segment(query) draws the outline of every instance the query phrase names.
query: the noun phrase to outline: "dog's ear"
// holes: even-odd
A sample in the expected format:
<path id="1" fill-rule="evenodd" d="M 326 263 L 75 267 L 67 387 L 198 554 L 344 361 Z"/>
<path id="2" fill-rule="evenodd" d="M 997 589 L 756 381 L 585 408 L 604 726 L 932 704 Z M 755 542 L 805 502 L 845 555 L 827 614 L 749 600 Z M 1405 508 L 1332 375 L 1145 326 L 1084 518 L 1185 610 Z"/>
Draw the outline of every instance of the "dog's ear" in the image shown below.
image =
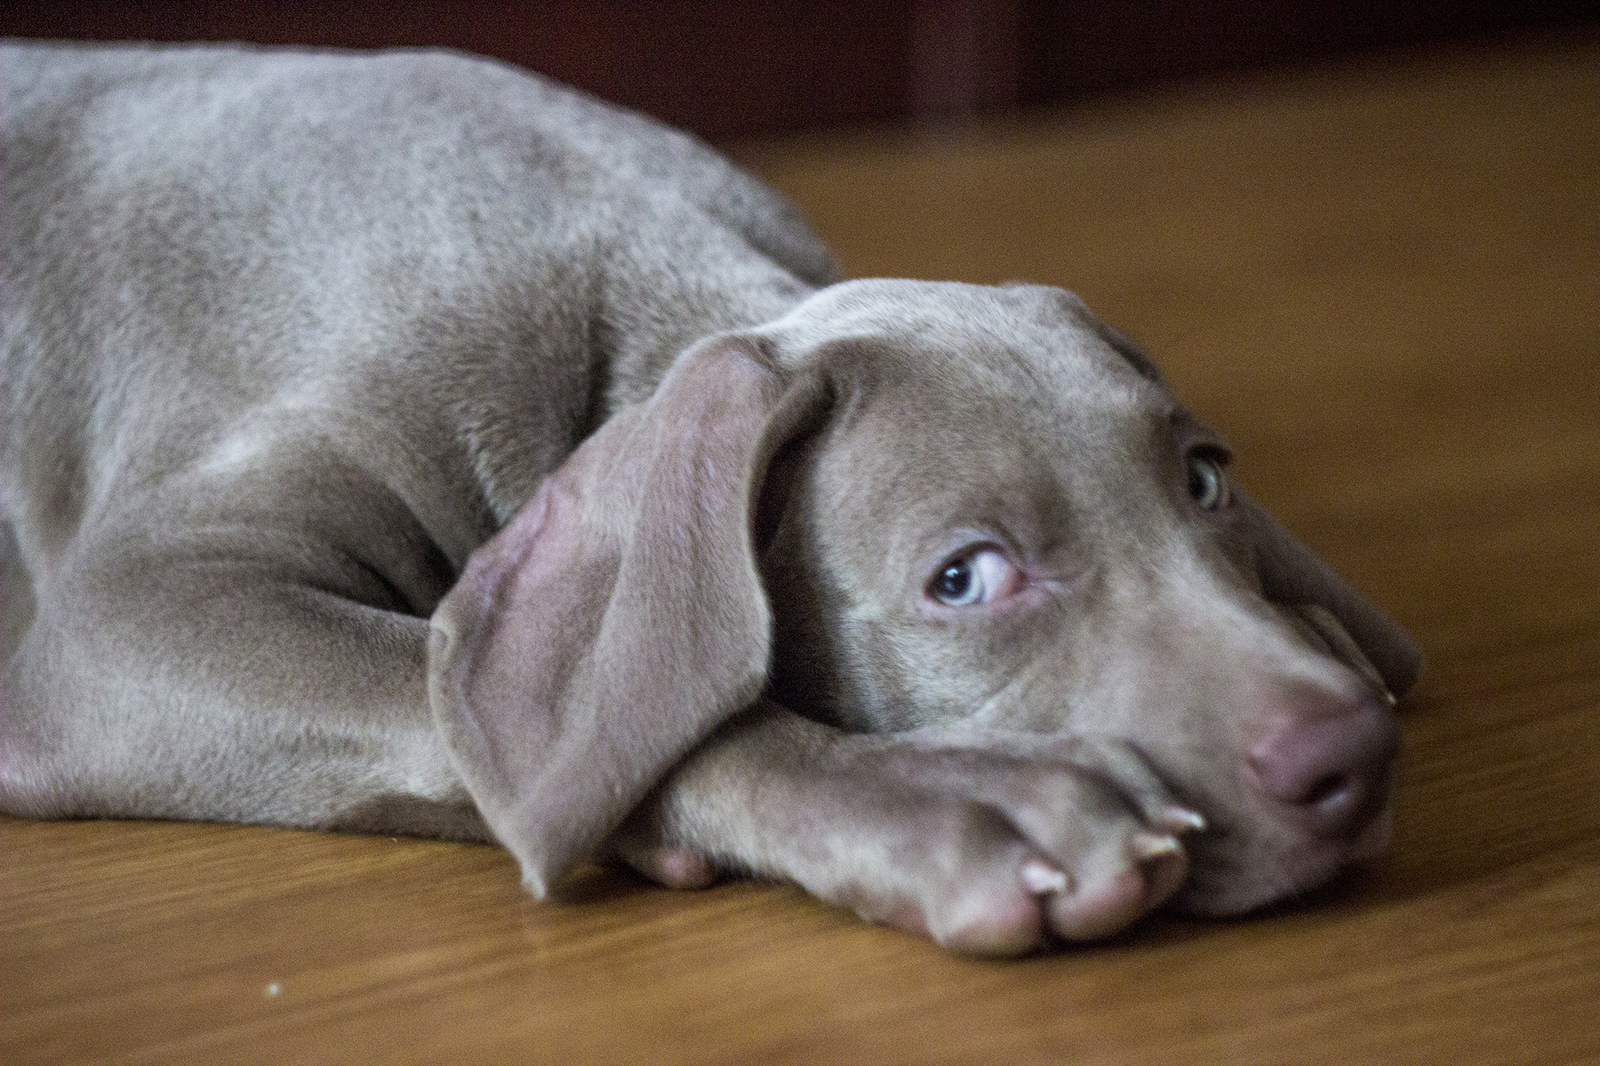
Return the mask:
<path id="1" fill-rule="evenodd" d="M 755 702 L 765 684 L 770 650 L 770 614 L 751 550 L 751 511 L 767 461 L 819 399 L 805 381 L 787 390 L 752 341 L 722 336 L 681 355 L 649 401 L 617 413 L 551 475 L 524 510 L 476 553 L 434 614 L 428 662 L 432 711 L 458 771 L 493 832 L 519 859 L 528 888 L 541 897 L 564 870 L 590 852 L 681 757 L 724 720 Z"/>
<path id="2" fill-rule="evenodd" d="M 1303 545 L 1251 498 L 1240 492 L 1238 500 L 1253 548 L 1265 598 L 1289 608 L 1322 635 L 1336 655 L 1351 660 L 1351 641 L 1397 699 L 1412 687 L 1421 673 L 1424 658 L 1421 648 L 1400 626 L 1343 580 L 1335 571 Z"/>

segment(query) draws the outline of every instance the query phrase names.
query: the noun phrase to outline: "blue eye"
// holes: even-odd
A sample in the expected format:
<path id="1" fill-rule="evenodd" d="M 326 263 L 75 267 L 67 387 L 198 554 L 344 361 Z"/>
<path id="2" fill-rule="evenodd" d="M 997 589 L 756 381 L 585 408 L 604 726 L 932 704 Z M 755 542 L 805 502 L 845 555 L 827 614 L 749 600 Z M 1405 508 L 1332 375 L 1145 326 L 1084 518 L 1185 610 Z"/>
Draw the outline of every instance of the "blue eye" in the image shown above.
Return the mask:
<path id="1" fill-rule="evenodd" d="M 1015 590 L 1021 574 L 1005 555 L 992 548 L 978 548 L 969 550 L 944 564 L 929 583 L 928 594 L 945 606 L 962 607 L 988 603 Z"/>
<path id="2" fill-rule="evenodd" d="M 939 575 L 935 582 L 933 592 L 936 598 L 948 605 L 964 605 L 975 600 L 981 593 L 981 589 L 977 582 L 970 560 L 962 558 L 949 564 Z"/>
<path id="3" fill-rule="evenodd" d="M 1188 458 L 1188 492 L 1201 508 L 1210 511 L 1218 510 L 1230 501 L 1226 481 L 1221 465 L 1215 459 L 1201 453 L 1191 453 Z"/>

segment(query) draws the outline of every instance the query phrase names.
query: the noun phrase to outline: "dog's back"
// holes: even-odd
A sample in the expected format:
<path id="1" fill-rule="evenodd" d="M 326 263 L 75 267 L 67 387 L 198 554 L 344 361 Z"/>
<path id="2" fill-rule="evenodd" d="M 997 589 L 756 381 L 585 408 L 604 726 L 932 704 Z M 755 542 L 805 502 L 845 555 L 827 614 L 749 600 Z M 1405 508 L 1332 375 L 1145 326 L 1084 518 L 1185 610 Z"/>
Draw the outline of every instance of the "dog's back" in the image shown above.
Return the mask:
<path id="1" fill-rule="evenodd" d="M 348 454 L 347 442 L 325 440 L 328 408 L 395 426 L 389 455 L 373 455 L 370 433 L 350 462 L 376 471 L 403 496 L 447 494 L 415 507 L 473 532 L 456 546 L 463 555 L 614 407 L 647 394 L 674 355 L 707 331 L 767 319 L 832 271 L 827 255 L 784 202 L 685 135 L 493 61 L 434 51 L 367 55 L 182 47 L 51 47 L 8 43 L 0 55 L 6 129 L 0 322 L 5 500 L 26 557 L 53 550 L 102 502 L 200 464 L 244 463 L 264 449 L 291 447 Z M 316 440 L 297 432 L 293 411 L 308 411 Z M 45 413 L 94 412 L 76 421 Z"/>

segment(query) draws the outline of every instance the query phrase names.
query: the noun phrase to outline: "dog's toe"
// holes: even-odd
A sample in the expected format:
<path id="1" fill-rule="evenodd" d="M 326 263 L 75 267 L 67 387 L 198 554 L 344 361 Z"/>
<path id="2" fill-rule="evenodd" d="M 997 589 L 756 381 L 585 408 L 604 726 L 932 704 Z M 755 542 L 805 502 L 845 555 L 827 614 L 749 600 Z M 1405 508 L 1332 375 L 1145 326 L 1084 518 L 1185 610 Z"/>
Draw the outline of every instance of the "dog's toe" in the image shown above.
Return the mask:
<path id="1" fill-rule="evenodd" d="M 927 930 L 941 945 L 972 954 L 1003 956 L 1022 954 L 1039 946 L 1044 940 L 1044 919 L 1037 901 L 1024 889 L 1003 885 L 981 885 L 959 896 Z"/>
<path id="2" fill-rule="evenodd" d="M 666 887 L 682 889 L 695 889 L 707 887 L 716 881 L 717 867 L 707 856 L 686 848 L 672 847 L 646 847 L 629 853 L 625 856 L 627 863 L 642 875 Z"/>
<path id="3" fill-rule="evenodd" d="M 1187 873 L 1187 855 L 1176 837 L 1147 831 L 1138 831 L 1122 839 L 1094 849 L 1074 865 L 1070 888 L 1044 896 L 1050 930 L 1064 940 L 1096 940 L 1117 932 L 1165 901 L 1180 887 Z"/>

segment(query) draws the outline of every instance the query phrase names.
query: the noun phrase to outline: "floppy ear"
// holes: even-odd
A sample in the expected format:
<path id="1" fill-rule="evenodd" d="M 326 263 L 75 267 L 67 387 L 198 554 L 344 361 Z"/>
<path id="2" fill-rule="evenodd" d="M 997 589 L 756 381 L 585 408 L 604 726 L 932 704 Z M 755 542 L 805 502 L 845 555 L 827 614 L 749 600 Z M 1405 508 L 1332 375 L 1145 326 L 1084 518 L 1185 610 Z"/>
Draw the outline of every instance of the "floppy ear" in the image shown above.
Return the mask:
<path id="1" fill-rule="evenodd" d="M 705 342 L 680 356 L 649 401 L 617 413 L 548 478 L 525 509 L 477 552 L 433 616 L 429 655 L 430 705 L 453 761 L 492 831 L 519 859 L 529 890 L 542 897 L 557 877 L 601 841 L 680 758 L 725 719 L 757 701 L 768 668 L 770 616 L 750 544 L 751 508 L 768 458 L 810 403 L 803 387 L 785 391 L 749 341 L 724 337 Z"/>
<path id="2" fill-rule="evenodd" d="M 1397 699 L 1412 687 L 1423 669 L 1423 654 L 1419 645 L 1400 626 L 1360 594 L 1288 532 L 1254 500 L 1241 492 L 1237 503 L 1242 509 L 1266 598 L 1292 610 L 1321 634 L 1335 654 L 1349 661 L 1357 649 Z M 1351 663 L 1359 670 L 1364 665 L 1359 661 Z"/>

